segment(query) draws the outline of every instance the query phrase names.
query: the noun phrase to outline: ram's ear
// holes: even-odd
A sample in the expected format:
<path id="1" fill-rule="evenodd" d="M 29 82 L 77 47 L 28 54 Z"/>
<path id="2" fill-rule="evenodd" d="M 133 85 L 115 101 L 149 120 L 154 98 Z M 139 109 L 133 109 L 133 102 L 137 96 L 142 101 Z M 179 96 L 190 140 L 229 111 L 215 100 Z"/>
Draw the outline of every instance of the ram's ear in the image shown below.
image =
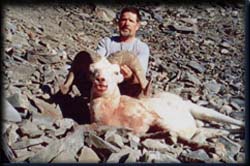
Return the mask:
<path id="1" fill-rule="evenodd" d="M 124 79 L 123 75 L 120 73 L 119 74 L 119 75 L 117 79 L 117 83 L 121 83 Z"/>
<path id="2" fill-rule="evenodd" d="M 119 83 L 121 83 L 124 79 L 124 78 L 120 71 L 120 66 L 117 64 L 111 64 L 113 65 L 114 73 L 116 78 L 116 82 Z"/>
<path id="3" fill-rule="evenodd" d="M 92 74 L 94 71 L 94 64 L 90 64 L 89 69 L 89 70 Z"/>

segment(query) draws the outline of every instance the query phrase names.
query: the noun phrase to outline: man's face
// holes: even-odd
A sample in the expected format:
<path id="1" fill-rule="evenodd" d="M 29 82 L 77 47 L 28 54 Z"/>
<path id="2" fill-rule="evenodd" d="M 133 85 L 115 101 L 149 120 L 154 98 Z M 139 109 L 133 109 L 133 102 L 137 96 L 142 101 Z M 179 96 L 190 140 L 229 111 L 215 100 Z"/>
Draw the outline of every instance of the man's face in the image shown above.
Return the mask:
<path id="1" fill-rule="evenodd" d="M 119 25 L 120 35 L 124 37 L 133 37 L 135 36 L 137 31 L 139 28 L 140 24 L 137 20 L 137 15 L 131 12 L 126 12 L 122 14 L 119 20 Z"/>

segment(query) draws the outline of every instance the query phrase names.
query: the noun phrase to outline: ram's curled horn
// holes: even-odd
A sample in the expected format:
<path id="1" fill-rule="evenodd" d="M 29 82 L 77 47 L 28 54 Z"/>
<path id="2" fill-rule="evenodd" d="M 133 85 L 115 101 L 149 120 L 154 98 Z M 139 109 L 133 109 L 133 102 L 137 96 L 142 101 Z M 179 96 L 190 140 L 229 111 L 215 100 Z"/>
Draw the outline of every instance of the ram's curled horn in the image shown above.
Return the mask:
<path id="1" fill-rule="evenodd" d="M 148 82 L 144 73 L 145 73 L 140 63 L 138 58 L 132 52 L 126 51 L 118 51 L 120 52 L 116 52 L 109 55 L 108 58 L 109 61 L 114 64 L 125 65 L 126 65 L 132 70 L 139 82 L 141 86 L 144 91 L 144 95 L 146 90 L 148 86 L 147 86 L 149 82 Z"/>
<path id="2" fill-rule="evenodd" d="M 92 61 L 92 63 L 98 62 L 101 58 L 101 55 L 100 55 L 95 51 L 91 49 L 87 49 L 83 51 L 86 52 L 89 54 Z"/>

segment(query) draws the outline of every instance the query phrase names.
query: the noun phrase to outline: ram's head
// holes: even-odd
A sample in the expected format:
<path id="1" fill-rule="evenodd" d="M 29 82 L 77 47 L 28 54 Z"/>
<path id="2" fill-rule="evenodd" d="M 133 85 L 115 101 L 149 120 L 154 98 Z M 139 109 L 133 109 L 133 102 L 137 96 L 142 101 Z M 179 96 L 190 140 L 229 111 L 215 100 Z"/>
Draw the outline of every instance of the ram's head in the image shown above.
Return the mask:
<path id="1" fill-rule="evenodd" d="M 92 92 L 93 92 L 98 95 L 107 95 L 111 94 L 118 88 L 117 84 L 122 82 L 124 78 L 120 72 L 120 66 L 116 64 L 111 64 L 107 59 L 103 57 L 101 60 L 90 65 L 90 78 L 92 82 Z"/>

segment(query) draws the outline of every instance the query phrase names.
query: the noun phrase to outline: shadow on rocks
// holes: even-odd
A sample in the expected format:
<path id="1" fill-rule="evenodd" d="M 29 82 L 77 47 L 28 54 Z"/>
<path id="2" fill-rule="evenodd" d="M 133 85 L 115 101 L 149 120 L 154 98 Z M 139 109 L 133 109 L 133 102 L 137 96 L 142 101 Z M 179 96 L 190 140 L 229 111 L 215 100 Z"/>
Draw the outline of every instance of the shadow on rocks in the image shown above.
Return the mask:
<path id="1" fill-rule="evenodd" d="M 77 87 L 81 94 L 81 96 L 78 96 L 72 97 L 69 95 L 63 95 L 60 91 L 58 92 L 54 95 L 52 95 L 52 102 L 54 102 L 60 106 L 62 113 L 64 118 L 71 118 L 77 122 L 77 123 L 82 124 L 90 123 L 90 113 L 88 105 L 90 96 L 91 83 L 89 79 L 89 67 L 91 63 L 94 63 L 92 59 L 91 54 L 86 51 L 80 51 L 80 52 L 76 54 L 72 64 L 71 67 L 70 71 L 74 73 L 74 80 L 70 88 L 70 92 L 73 84 Z"/>
<path id="2" fill-rule="evenodd" d="M 63 117 L 66 118 L 70 118 L 77 122 L 79 124 L 86 124 L 90 123 L 90 113 L 88 105 L 90 99 L 84 98 L 81 96 L 72 97 L 69 95 L 63 95 L 60 91 L 51 97 L 52 101 L 53 102 L 59 105 L 62 112 Z"/>

